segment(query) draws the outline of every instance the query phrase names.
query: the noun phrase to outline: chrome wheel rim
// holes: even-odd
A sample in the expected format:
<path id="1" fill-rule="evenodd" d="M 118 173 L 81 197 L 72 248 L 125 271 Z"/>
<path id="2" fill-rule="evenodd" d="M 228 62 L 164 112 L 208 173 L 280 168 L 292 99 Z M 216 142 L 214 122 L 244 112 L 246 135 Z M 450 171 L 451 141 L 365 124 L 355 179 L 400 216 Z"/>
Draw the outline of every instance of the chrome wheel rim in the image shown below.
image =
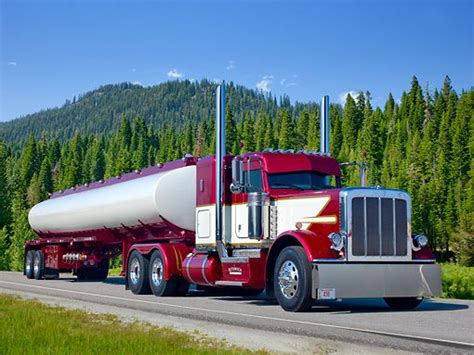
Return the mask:
<path id="1" fill-rule="evenodd" d="M 28 275 L 31 271 L 32 258 L 31 253 L 27 253 L 25 269 L 25 270 Z"/>
<path id="2" fill-rule="evenodd" d="M 163 264 L 161 260 L 162 259 L 157 258 L 153 261 L 152 266 L 152 281 L 154 285 L 154 286 L 159 287 L 162 282 L 163 278 Z"/>
<path id="3" fill-rule="evenodd" d="M 130 276 L 130 280 L 133 284 L 137 284 L 139 281 L 141 274 L 141 270 L 139 261 L 137 258 L 133 258 L 130 264 L 130 270 L 129 274 Z"/>
<path id="4" fill-rule="evenodd" d="M 40 267 L 40 261 L 38 257 L 36 257 L 35 259 L 34 257 L 34 262 L 33 269 L 35 274 L 39 273 Z"/>
<path id="5" fill-rule="evenodd" d="M 299 279 L 298 270 L 295 264 L 291 261 L 287 260 L 281 266 L 279 270 L 278 277 L 278 281 L 280 290 L 284 297 L 288 299 L 292 299 L 296 296 L 298 289 L 298 281 Z"/>

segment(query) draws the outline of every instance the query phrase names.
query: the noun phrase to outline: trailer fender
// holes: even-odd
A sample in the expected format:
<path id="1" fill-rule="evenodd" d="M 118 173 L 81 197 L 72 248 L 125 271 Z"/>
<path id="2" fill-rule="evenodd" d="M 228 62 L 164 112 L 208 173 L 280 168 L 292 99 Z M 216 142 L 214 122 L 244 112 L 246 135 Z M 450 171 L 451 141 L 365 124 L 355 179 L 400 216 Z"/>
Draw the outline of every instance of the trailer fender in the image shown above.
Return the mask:
<path id="1" fill-rule="evenodd" d="M 127 256 L 127 260 L 131 252 L 135 250 L 148 257 L 156 250 L 159 250 L 163 258 L 165 265 L 164 276 L 165 280 L 175 277 L 182 277 L 182 263 L 185 258 L 193 249 L 183 243 L 153 243 L 151 244 L 136 244 L 131 247 L 129 251 Z"/>

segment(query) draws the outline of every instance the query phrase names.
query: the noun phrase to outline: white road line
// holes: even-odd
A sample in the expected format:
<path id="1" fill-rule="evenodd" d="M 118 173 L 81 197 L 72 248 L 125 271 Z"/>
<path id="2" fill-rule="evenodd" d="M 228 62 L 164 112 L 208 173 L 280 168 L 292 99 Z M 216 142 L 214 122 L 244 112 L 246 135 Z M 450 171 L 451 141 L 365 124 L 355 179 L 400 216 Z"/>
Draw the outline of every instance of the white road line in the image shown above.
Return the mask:
<path id="1" fill-rule="evenodd" d="M 397 337 L 414 340 L 435 342 L 439 343 L 443 343 L 447 345 L 457 345 L 470 347 L 474 347 L 474 343 L 461 342 L 443 339 L 420 336 L 366 329 L 334 325 L 314 322 L 287 319 L 234 312 L 179 305 L 163 303 L 163 302 L 150 301 L 107 295 L 62 289 L 58 288 L 35 285 L 5 281 L 0 281 L 0 283 L 33 288 L 56 291 L 67 293 L 89 296 L 108 299 L 113 299 L 123 301 L 141 303 L 189 310 L 245 317 L 298 324 L 315 326 L 352 331 L 375 334 L 379 335 Z"/>

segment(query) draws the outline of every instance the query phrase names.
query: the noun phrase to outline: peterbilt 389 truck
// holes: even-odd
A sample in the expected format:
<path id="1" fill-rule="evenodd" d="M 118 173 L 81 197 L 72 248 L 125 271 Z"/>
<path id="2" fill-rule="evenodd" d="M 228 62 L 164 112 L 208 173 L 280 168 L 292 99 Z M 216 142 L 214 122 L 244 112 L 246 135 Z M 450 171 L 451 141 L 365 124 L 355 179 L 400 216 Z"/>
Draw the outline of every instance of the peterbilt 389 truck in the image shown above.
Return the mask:
<path id="1" fill-rule="evenodd" d="M 391 308 L 415 308 L 425 298 L 441 293 L 440 268 L 436 263 L 425 236 L 412 234 L 410 196 L 404 191 L 376 187 L 341 187 L 341 166 L 329 153 L 329 100 L 327 96 L 321 101 L 321 152 L 268 150 L 233 156 L 225 153 L 225 87 L 222 83 L 216 90 L 216 155 L 200 158 L 187 155 L 181 160 L 170 162 L 54 193 L 49 199 L 34 206 L 29 213 L 29 223 L 39 237 L 25 244 L 25 276 L 37 279 L 59 276 L 59 272 L 73 272 L 79 280 L 102 280 L 107 278 L 110 258 L 121 255 L 126 287 L 136 294 L 152 293 L 158 296 L 185 295 L 191 284 L 204 288 L 217 288 L 257 294 L 265 289 L 266 297 L 276 298 L 283 309 L 290 311 L 308 310 L 317 299 L 383 298 Z"/>

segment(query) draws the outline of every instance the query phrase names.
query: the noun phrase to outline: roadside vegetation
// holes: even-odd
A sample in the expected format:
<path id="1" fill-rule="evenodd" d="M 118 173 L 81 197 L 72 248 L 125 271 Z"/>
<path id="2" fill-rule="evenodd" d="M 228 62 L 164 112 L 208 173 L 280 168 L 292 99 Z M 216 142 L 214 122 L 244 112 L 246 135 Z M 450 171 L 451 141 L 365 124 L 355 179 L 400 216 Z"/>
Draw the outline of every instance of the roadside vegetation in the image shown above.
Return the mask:
<path id="1" fill-rule="evenodd" d="M 254 352 L 244 349 L 231 346 L 223 342 L 210 339 L 201 335 L 191 335 L 168 328 L 163 328 L 140 322 L 126 323 L 121 321 L 114 315 L 99 315 L 77 310 L 68 310 L 64 308 L 48 306 L 36 301 L 24 300 L 14 296 L 0 295 L 0 354 L 102 354 L 106 353 L 115 354 L 129 354 L 133 353 L 150 354 L 266 354 L 264 351 Z"/>
<path id="2" fill-rule="evenodd" d="M 452 263 L 446 263 L 441 265 L 442 267 L 442 278 L 443 292 L 442 297 L 447 298 L 470 299 L 474 299 L 474 267 L 467 267 Z"/>

